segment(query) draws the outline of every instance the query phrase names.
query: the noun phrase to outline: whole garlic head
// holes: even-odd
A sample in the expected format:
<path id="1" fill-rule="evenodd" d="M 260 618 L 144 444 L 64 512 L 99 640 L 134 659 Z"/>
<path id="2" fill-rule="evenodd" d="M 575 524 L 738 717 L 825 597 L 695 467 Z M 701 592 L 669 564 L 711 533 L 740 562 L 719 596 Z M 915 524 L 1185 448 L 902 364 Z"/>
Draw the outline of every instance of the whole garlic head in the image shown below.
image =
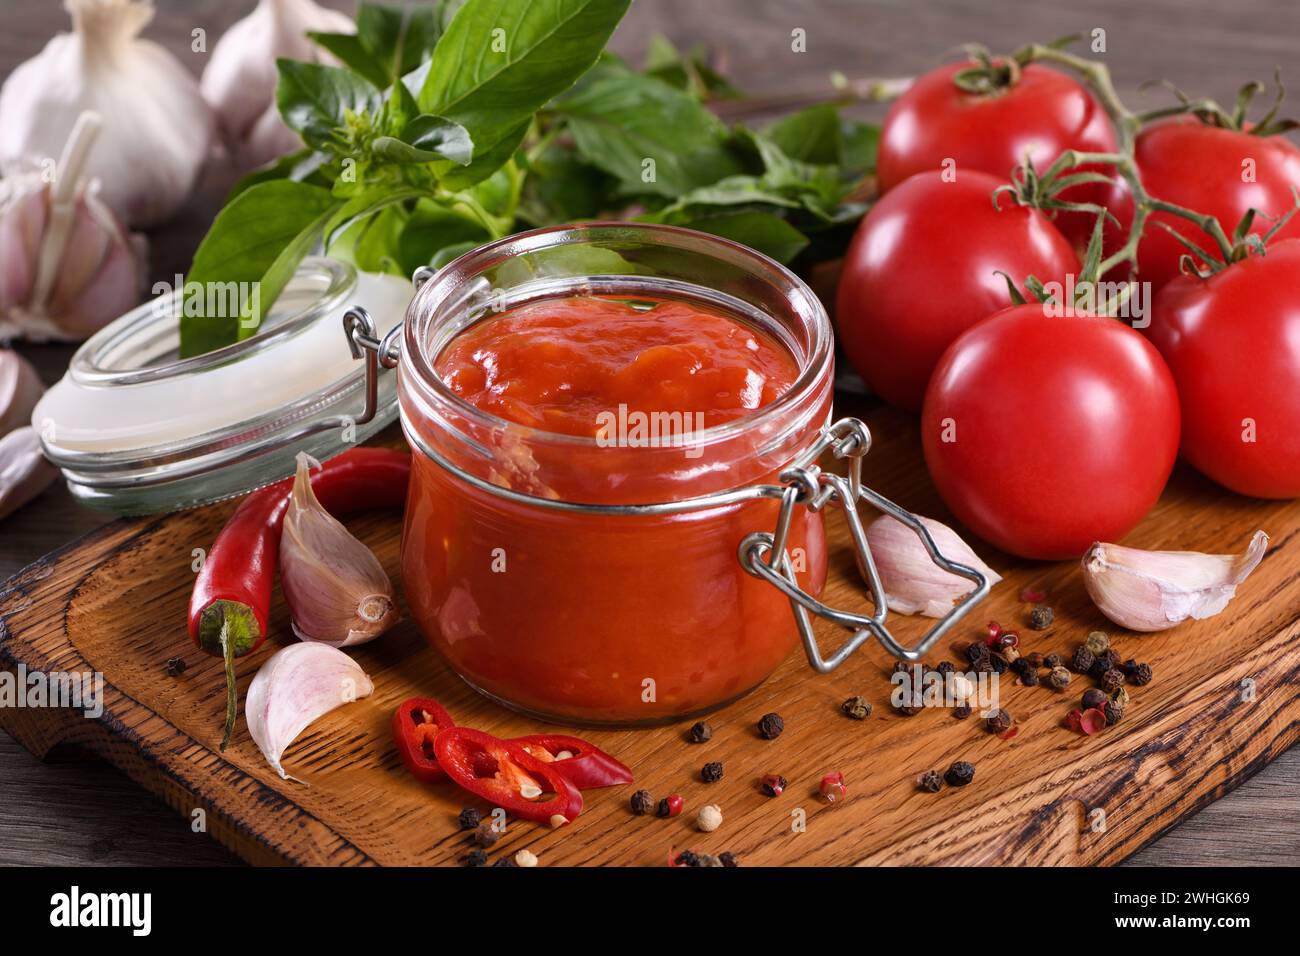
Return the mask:
<path id="1" fill-rule="evenodd" d="M 85 174 L 101 180 L 103 201 L 132 227 L 147 227 L 165 221 L 187 199 L 209 151 L 214 129 L 214 119 L 192 75 L 163 47 L 138 37 L 155 13 L 152 4 L 143 0 L 64 0 L 73 21 L 73 32 L 55 35 L 38 55 L 17 67 L 0 89 L 0 161 L 7 169 L 30 158 L 54 157 L 67 139 L 80 114 L 89 109 L 114 120 L 105 130 Z"/>
<path id="2" fill-rule="evenodd" d="M 29 171 L 0 180 L 0 337 L 37 341 L 80 341 L 137 304 L 144 281 L 145 242 L 142 237 L 130 234 L 98 196 L 97 183 L 82 176 L 101 124 L 98 115 L 88 111 L 79 119 L 54 168 L 53 182 L 48 172 Z"/>
<path id="3" fill-rule="evenodd" d="M 335 61 L 307 36 L 307 32 L 355 33 L 355 25 L 347 15 L 322 7 L 311 0 L 260 0 L 251 14 L 231 26 L 215 45 L 200 82 L 201 94 L 216 112 L 223 140 L 239 170 L 251 169 L 301 147 L 301 140 L 282 123 L 275 102 L 275 91 L 278 80 L 277 56 L 308 63 L 331 63 Z"/>

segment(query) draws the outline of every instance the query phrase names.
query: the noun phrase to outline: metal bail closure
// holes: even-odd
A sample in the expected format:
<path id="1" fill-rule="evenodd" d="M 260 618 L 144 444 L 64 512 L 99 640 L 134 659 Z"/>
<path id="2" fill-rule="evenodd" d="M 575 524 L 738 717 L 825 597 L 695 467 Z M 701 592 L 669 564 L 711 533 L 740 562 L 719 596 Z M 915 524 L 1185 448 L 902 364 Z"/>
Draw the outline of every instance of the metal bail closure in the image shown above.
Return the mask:
<path id="1" fill-rule="evenodd" d="M 774 533 L 755 532 L 741 542 L 738 558 L 747 572 L 770 583 L 788 597 L 810 665 L 821 674 L 833 671 L 873 635 L 894 657 L 917 662 L 961 619 L 988 594 L 991 585 L 983 573 L 948 559 L 940 552 L 928 529 L 916 516 L 861 484 L 861 463 L 871 444 L 869 431 L 859 419 L 844 418 L 831 425 L 803 460 L 780 475 L 784 490 Z M 903 646 L 886 627 L 887 602 L 857 506 L 861 499 L 906 525 L 920 538 L 936 567 L 970 580 L 977 585 L 912 647 Z M 875 613 L 867 615 L 835 609 L 817 600 L 799 587 L 786 546 L 794 511 L 801 506 L 817 513 L 828 505 L 838 506 L 848 523 L 858 569 L 867 586 Z M 823 657 L 813 632 L 810 613 L 852 631 L 852 636 L 828 657 Z M 848 462 L 848 477 L 822 472 L 816 461 L 826 449 Z"/>

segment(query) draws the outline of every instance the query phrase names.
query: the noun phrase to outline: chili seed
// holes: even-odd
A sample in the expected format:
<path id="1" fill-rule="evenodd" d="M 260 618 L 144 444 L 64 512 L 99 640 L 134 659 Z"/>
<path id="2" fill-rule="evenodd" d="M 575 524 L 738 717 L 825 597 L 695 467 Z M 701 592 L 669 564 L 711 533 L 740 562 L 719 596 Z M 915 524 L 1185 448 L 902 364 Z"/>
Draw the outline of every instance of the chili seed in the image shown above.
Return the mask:
<path id="1" fill-rule="evenodd" d="M 695 723 L 689 728 L 687 736 L 690 743 L 701 743 L 706 742 L 711 739 L 713 733 L 710 725 L 706 722 L 701 721 Z"/>
<path id="2" fill-rule="evenodd" d="M 1093 631 L 1088 634 L 1084 646 L 1095 656 L 1099 657 L 1106 653 L 1110 648 L 1110 644 L 1108 636 L 1105 632 L 1097 631 Z"/>
<path id="3" fill-rule="evenodd" d="M 917 782 L 919 789 L 929 792 L 938 792 L 942 786 L 942 777 L 936 770 L 927 770 L 918 777 Z"/>
<path id="4" fill-rule="evenodd" d="M 1112 693 L 1124 685 L 1126 679 L 1124 673 L 1120 670 L 1115 668 L 1111 668 L 1104 673 L 1100 679 L 1101 687 L 1107 694 Z"/>
<path id="5" fill-rule="evenodd" d="M 482 849 L 475 849 L 468 854 L 464 859 L 465 865 L 471 867 L 481 867 L 486 865 L 488 861 L 488 857 L 486 851 Z"/>
<path id="6" fill-rule="evenodd" d="M 768 740 L 776 739 L 784 730 L 784 724 L 783 720 L 779 714 L 773 712 L 766 714 L 758 721 L 757 728 L 760 736 Z"/>
<path id="7" fill-rule="evenodd" d="M 760 789 L 766 796 L 773 797 L 780 796 L 788 785 L 787 779 L 778 774 L 767 774 L 760 779 Z"/>
<path id="8" fill-rule="evenodd" d="M 998 734 L 1003 733 L 1010 729 L 1013 723 L 1012 717 L 1006 709 L 999 708 L 990 713 L 985 719 L 985 727 L 988 732 Z"/>
<path id="9" fill-rule="evenodd" d="M 960 761 L 953 763 L 948 769 L 944 776 L 945 782 L 951 786 L 964 786 L 970 783 L 975 775 L 975 767 L 968 762 Z"/>
<path id="10" fill-rule="evenodd" d="M 683 801 L 680 795 L 674 794 L 660 800 L 657 806 L 656 813 L 657 817 L 672 817 L 681 813 L 683 806 Z"/>
<path id="11" fill-rule="evenodd" d="M 482 820 L 482 813 L 475 808 L 463 808 L 458 817 L 459 826 L 463 830 L 472 830 L 478 827 Z"/>
<path id="12" fill-rule="evenodd" d="M 633 794 L 630 801 L 631 812 L 636 815 L 647 815 L 654 811 L 655 803 L 653 798 L 649 791 L 640 789 Z"/>
<path id="13" fill-rule="evenodd" d="M 863 720 L 871 716 L 874 706 L 862 696 L 853 696 L 843 702 L 840 709 L 843 714 L 855 720 Z"/>
<path id="14" fill-rule="evenodd" d="M 707 783 L 714 783 L 723 778 L 723 764 L 718 761 L 707 762 L 702 768 L 701 773 L 701 779 Z"/>
<path id="15" fill-rule="evenodd" d="M 1054 618 L 1054 611 L 1049 607 L 1044 605 L 1040 605 L 1033 608 L 1030 615 L 1030 624 L 1033 629 L 1038 630 L 1045 630 L 1053 624 Z"/>
<path id="16" fill-rule="evenodd" d="M 1051 671 L 1048 678 L 1048 683 L 1053 689 L 1060 690 L 1064 690 L 1069 684 L 1071 680 L 1071 674 L 1064 666 L 1055 666 Z"/>
<path id="17" fill-rule="evenodd" d="M 499 840 L 500 835 L 489 822 L 483 822 L 474 830 L 474 838 L 478 845 L 485 848 L 490 847 Z"/>
<path id="18" fill-rule="evenodd" d="M 1081 674 L 1088 673 L 1093 666 L 1096 659 L 1092 652 L 1085 645 L 1079 645 L 1074 650 L 1071 658 L 1070 669 Z"/>
<path id="19" fill-rule="evenodd" d="M 1130 659 L 1121 666 L 1129 682 L 1137 686 L 1143 686 L 1149 683 L 1153 678 L 1152 670 L 1149 664 L 1136 662 Z"/>
<path id="20" fill-rule="evenodd" d="M 1104 692 L 1095 688 L 1090 688 L 1083 693 L 1081 701 L 1082 709 L 1087 710 L 1102 706 L 1108 699 Z"/>

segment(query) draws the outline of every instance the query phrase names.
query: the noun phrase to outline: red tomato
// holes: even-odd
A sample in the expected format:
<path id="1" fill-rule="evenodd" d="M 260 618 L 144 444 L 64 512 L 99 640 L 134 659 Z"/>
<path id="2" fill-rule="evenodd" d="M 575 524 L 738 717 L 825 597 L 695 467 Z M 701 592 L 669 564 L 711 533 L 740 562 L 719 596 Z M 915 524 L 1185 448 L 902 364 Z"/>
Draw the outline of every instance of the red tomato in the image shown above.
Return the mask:
<path id="1" fill-rule="evenodd" d="M 1238 131 L 1209 126 L 1194 118 L 1185 117 L 1151 126 L 1136 138 L 1135 156 L 1144 187 L 1152 196 L 1217 218 L 1228 236 L 1251 207 L 1276 218 L 1293 206 L 1292 186 L 1300 187 L 1300 149 L 1282 136 L 1261 137 Z M 1167 224 L 1208 252 L 1217 252 L 1217 246 L 1203 230 L 1184 219 L 1165 213 L 1149 216 L 1139 248 L 1139 279 L 1150 282 L 1153 293 L 1180 274 L 1179 261 L 1189 250 L 1157 223 Z M 1119 248 L 1128 233 L 1133 214 L 1131 196 L 1122 180 L 1110 188 L 1104 202 L 1121 224 L 1106 230 L 1107 255 Z M 1300 214 L 1283 226 L 1276 239 L 1300 238 Z M 1257 217 L 1251 231 L 1258 234 L 1268 231 L 1272 224 L 1266 218 Z"/>
<path id="2" fill-rule="evenodd" d="M 1156 349 L 1140 334 L 1114 318 L 1047 316 L 1040 304 L 1014 307 L 973 327 L 956 340 L 941 359 L 928 388 L 922 419 L 923 448 L 930 473 L 941 496 L 957 517 L 981 537 L 1007 552 L 1033 559 L 1065 559 L 1081 555 L 1095 540 L 1120 541 L 1153 506 L 1168 479 L 1178 450 L 1179 408 L 1173 378 Z"/>
<path id="3" fill-rule="evenodd" d="M 1031 273 L 1044 281 L 1064 281 L 1065 274 L 1078 272 L 1079 262 L 1069 243 L 1041 212 L 1004 201 L 1002 210 L 995 209 L 990 198 L 999 181 L 983 172 L 959 171 L 954 182 L 944 182 L 938 172 L 918 174 L 884 196 L 862 221 L 846 255 L 837 298 L 837 325 L 841 342 L 852 364 L 877 393 L 890 403 L 914 411 L 919 410 L 931 372 L 944 349 L 966 328 L 1012 303 L 1002 271 L 1020 283 Z"/>
<path id="4" fill-rule="evenodd" d="M 1185 458 L 1206 475 L 1238 493 L 1267 498 L 1300 497 L 1300 240 L 1270 244 L 1264 256 L 1252 255 L 1207 280 L 1184 276 L 1171 281 L 1155 299 L 1148 336 L 1164 356 L 1176 381 L 1182 408 L 1182 451 Z"/>
<path id="5" fill-rule="evenodd" d="M 954 160 L 958 170 L 983 171 L 1006 181 L 1028 152 L 1040 172 L 1068 149 L 1113 153 L 1118 146 L 1108 117 L 1081 83 L 1065 74 L 1034 63 L 1024 67 L 1016 84 L 996 94 L 974 94 L 960 89 L 952 80 L 958 71 L 976 65 L 971 62 L 946 65 L 926 74 L 892 104 L 882 127 L 876 171 L 882 193 L 918 172 L 939 169 L 945 158 Z M 1084 247 L 1097 219 L 1091 214 L 1061 213 L 1058 225 L 1079 249 Z M 1086 184 L 1064 191 L 1062 199 L 1079 202 L 1100 202 L 1107 190 L 1106 184 Z"/>

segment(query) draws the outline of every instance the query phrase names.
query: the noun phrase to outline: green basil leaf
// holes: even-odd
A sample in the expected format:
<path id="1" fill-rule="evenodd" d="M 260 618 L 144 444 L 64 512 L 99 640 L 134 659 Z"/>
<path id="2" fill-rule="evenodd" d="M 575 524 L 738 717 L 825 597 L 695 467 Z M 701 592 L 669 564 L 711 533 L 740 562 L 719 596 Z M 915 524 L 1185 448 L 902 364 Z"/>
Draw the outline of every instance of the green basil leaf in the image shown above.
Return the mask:
<path id="1" fill-rule="evenodd" d="M 816 164 L 835 164 L 840 161 L 841 139 L 841 122 L 837 109 L 828 105 L 817 105 L 782 118 L 765 129 L 763 134 L 787 156 L 793 159 Z"/>
<path id="2" fill-rule="evenodd" d="M 329 157 L 308 147 L 285 155 L 249 173 L 239 180 L 224 200 L 227 204 L 245 190 L 258 183 L 285 179 L 300 182 L 307 182 L 329 189 L 330 182 L 328 177 L 321 173 L 322 166 L 329 162 Z"/>
<path id="3" fill-rule="evenodd" d="M 863 173 L 875 171 L 880 131 L 879 126 L 869 123 L 850 120 L 842 120 L 841 139 L 838 161 L 843 168 L 852 172 Z"/>
<path id="4" fill-rule="evenodd" d="M 339 145 L 335 131 L 347 125 L 349 115 L 376 113 L 382 104 L 382 96 L 376 87 L 356 74 L 346 69 L 279 58 L 276 63 L 280 73 L 275 95 L 279 111 L 286 124 L 301 135 L 308 145 L 321 149 Z"/>
<path id="5" fill-rule="evenodd" d="M 423 192 L 417 188 L 380 184 L 365 189 L 342 204 L 334 213 L 323 230 L 323 242 L 328 251 L 342 234 L 360 222 L 389 207 L 422 196 Z"/>
<path id="6" fill-rule="evenodd" d="M 356 20 L 359 40 L 384 69 L 385 75 L 384 87 L 419 65 L 429 57 L 442 33 L 444 2 L 408 8 L 393 7 L 374 3 L 363 3 L 359 6 Z"/>
<path id="7" fill-rule="evenodd" d="M 356 34 L 309 32 L 308 37 L 335 57 L 344 65 L 377 87 L 384 88 L 391 82 L 388 71 L 383 63 L 375 57 Z"/>
<path id="8" fill-rule="evenodd" d="M 726 149 L 726 130 L 722 123 L 692 96 L 660 80 L 634 72 L 612 58 L 605 57 L 592 69 L 572 92 L 554 103 L 552 108 L 565 119 L 581 158 L 615 177 L 626 194 L 655 194 L 671 198 L 743 172 L 736 158 Z"/>
<path id="9" fill-rule="evenodd" d="M 426 163 L 445 159 L 462 166 L 468 165 L 473 157 L 474 144 L 467 130 L 462 126 L 442 117 L 423 114 L 407 122 L 400 138 L 389 136 L 378 137 L 371 146 L 375 155 L 384 160 L 396 163 Z"/>
<path id="10" fill-rule="evenodd" d="M 687 226 L 744 244 L 782 263 L 788 263 L 809 244 L 809 239 L 782 218 L 765 212 L 737 212 L 688 221 Z"/>
<path id="11" fill-rule="evenodd" d="M 431 67 L 416 98 L 422 112 L 445 117 L 466 127 L 474 141 L 476 157 L 469 167 L 454 174 L 453 188 L 486 178 L 515 152 L 539 107 L 567 89 L 594 63 L 631 0 L 472 0 L 466 0 L 436 44 Z"/>
<path id="12" fill-rule="evenodd" d="M 482 224 L 466 217 L 439 203 L 426 199 L 417 203 L 400 238 L 399 254 L 404 274 L 408 275 L 421 266 L 439 267 L 451 259 L 438 260 L 440 256 L 452 254 L 448 250 L 457 249 L 452 258 L 481 244 L 492 238 Z"/>
<path id="13" fill-rule="evenodd" d="M 182 315 L 180 322 L 180 357 L 198 355 L 251 336 L 293 274 L 302 258 L 318 243 L 324 224 L 340 204 L 326 189 L 291 180 L 275 180 L 252 185 L 221 210 L 195 254 L 186 282 L 214 285 L 243 284 L 256 292 L 239 296 L 240 314 L 208 315 Z"/>

